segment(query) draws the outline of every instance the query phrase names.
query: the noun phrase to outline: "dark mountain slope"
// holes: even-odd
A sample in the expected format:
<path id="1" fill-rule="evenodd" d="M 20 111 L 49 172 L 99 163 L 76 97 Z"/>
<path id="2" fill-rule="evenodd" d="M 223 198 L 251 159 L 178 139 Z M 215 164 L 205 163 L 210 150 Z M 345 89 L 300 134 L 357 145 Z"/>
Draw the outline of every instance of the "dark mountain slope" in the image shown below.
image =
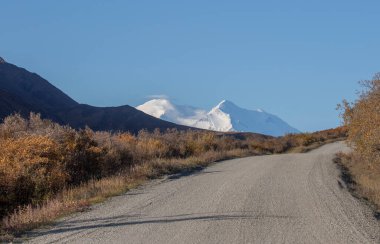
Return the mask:
<path id="1" fill-rule="evenodd" d="M 78 103 L 76 102 L 57 88 L 44 79 L 38 75 L 34 73 L 29 72 L 24 69 L 8 63 L 0 63 L 0 90 L 6 91 L 10 94 L 15 95 L 21 98 L 29 104 L 34 106 L 39 107 L 46 109 L 66 108 L 71 107 L 78 105 Z"/>
<path id="2" fill-rule="evenodd" d="M 151 131 L 157 128 L 163 130 L 171 128 L 176 128 L 182 130 L 189 128 L 155 118 L 127 105 L 119 107 L 96 107 L 77 103 L 67 95 L 38 75 L 8 63 L 0 58 L 0 121 L 7 116 L 16 112 L 26 116 L 31 112 L 36 112 L 41 113 L 42 117 L 47 118 L 62 124 L 67 124 L 75 128 L 84 128 L 86 125 L 95 130 L 120 131 L 130 131 L 135 133 L 142 129 L 146 129 Z"/>
<path id="3" fill-rule="evenodd" d="M 75 128 L 82 128 L 87 125 L 94 130 L 119 131 L 128 131 L 136 133 L 142 129 L 146 129 L 152 131 L 156 128 L 164 129 L 175 128 L 182 130 L 190 129 L 190 127 L 182 126 L 162 120 L 157 119 L 138 110 L 128 105 L 117 107 L 108 107 L 100 108 L 82 104 L 72 108 L 59 111 L 55 113 L 58 117 L 63 119 L 65 124 L 68 124 Z"/>
<path id="4" fill-rule="evenodd" d="M 15 112 L 16 111 L 24 116 L 28 115 L 30 111 L 38 111 L 38 109 L 33 106 L 32 105 L 25 102 L 19 97 L 11 94 L 3 90 L 0 90 L 0 118 L 3 118 Z"/>

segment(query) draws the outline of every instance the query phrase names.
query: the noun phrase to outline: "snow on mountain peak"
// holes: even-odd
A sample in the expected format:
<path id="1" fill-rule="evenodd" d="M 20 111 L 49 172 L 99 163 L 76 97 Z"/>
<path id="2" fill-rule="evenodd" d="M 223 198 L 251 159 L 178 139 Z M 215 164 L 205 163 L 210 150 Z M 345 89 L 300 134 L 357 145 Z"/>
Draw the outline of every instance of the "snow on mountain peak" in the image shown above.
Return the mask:
<path id="1" fill-rule="evenodd" d="M 218 108 L 222 106 L 223 106 L 223 103 L 224 105 L 227 101 L 228 100 L 223 100 L 215 107 L 219 107 Z"/>
<path id="2" fill-rule="evenodd" d="M 137 107 L 137 109 L 142 111 L 157 118 L 161 118 L 166 113 L 169 111 L 175 110 L 174 105 L 167 99 L 153 99 Z"/>
<path id="3" fill-rule="evenodd" d="M 237 105 L 236 105 L 232 102 L 228 100 L 222 100 L 215 108 L 223 109 L 224 108 L 233 107 L 237 107 Z"/>
<path id="4" fill-rule="evenodd" d="M 154 99 L 136 107 L 140 110 L 155 117 L 179 124 L 210 130 L 227 132 L 229 131 L 252 132 L 276 136 L 280 136 L 289 133 L 298 133 L 299 131 L 290 126 L 278 117 L 268 113 L 260 109 L 254 110 L 249 110 L 239 107 L 232 102 L 227 100 L 222 101 L 208 112 L 202 109 L 196 108 L 190 106 L 176 105 L 172 103 L 167 99 Z"/>
<path id="5" fill-rule="evenodd" d="M 139 110 L 143 112 L 158 118 L 179 124 L 194 127 L 197 127 L 193 125 L 198 121 L 205 117 L 207 113 L 205 110 L 188 106 L 180 105 L 176 105 L 172 103 L 167 99 L 153 99 L 141 105 L 136 107 Z"/>

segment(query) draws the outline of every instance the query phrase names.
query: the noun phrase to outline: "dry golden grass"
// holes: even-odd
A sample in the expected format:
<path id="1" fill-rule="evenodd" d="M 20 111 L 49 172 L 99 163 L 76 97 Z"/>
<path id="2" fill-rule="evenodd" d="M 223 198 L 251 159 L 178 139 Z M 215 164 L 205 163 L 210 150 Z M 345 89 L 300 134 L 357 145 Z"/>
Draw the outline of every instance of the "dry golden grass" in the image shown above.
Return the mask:
<path id="1" fill-rule="evenodd" d="M 127 187 L 132 187 L 138 182 L 128 182 L 125 177 L 116 176 L 97 180 L 92 180 L 79 186 L 64 190 L 53 198 L 46 201 L 43 204 L 34 206 L 30 204 L 24 207 L 20 207 L 14 210 L 14 212 L 3 219 L 2 225 L 5 230 L 9 232 L 20 232 L 37 227 L 42 224 L 46 224 L 63 215 L 86 208 L 93 203 L 99 202 L 109 197 L 114 196 L 126 191 Z"/>
<path id="2" fill-rule="evenodd" d="M 377 211 L 380 211 L 380 167 L 372 164 L 365 163 L 361 157 L 354 153 L 345 154 L 341 153 L 337 155 L 337 162 L 345 167 L 349 174 L 346 178 L 348 177 L 348 181 L 352 181 L 353 182 L 348 182 L 353 190 L 357 193 L 362 197 L 366 199 L 375 204 Z"/>

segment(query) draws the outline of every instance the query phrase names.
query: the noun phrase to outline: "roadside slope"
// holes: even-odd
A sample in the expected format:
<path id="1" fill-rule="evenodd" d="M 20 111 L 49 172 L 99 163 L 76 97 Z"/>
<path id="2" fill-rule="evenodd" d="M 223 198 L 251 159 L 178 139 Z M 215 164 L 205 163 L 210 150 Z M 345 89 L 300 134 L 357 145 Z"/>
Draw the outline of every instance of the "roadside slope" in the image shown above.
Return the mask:
<path id="1" fill-rule="evenodd" d="M 214 165 L 196 174 L 181 178 L 171 177 L 164 180 L 157 181 L 96 206 L 90 211 L 72 216 L 59 222 L 51 229 L 39 230 L 30 234 L 32 243 L 68 242 L 75 243 L 239 243 L 379 243 L 380 228 L 370 209 L 347 191 L 332 160 L 336 152 L 347 150 L 343 143 L 333 143 L 306 154 L 292 154 L 254 157 L 225 161 Z"/>

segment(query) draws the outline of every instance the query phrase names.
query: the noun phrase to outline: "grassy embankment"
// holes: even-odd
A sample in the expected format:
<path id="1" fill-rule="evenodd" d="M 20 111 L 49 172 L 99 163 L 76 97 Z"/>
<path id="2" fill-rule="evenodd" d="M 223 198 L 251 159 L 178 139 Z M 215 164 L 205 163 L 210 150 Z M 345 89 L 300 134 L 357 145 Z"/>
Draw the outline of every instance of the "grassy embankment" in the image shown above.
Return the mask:
<path id="1" fill-rule="evenodd" d="M 353 151 L 348 154 L 339 154 L 336 160 L 339 164 L 343 166 L 346 172 L 345 178 L 347 179 L 350 186 L 357 194 L 373 203 L 378 212 L 380 209 L 380 73 L 375 75 L 372 80 L 361 82 L 362 90 L 357 100 L 351 104 L 345 101 L 342 103 L 343 112 L 342 116 L 348 130 L 348 141 Z"/>
<path id="2" fill-rule="evenodd" d="M 346 134 L 345 127 L 308 134 L 289 135 L 277 138 L 251 134 L 224 134 L 201 131 L 180 132 L 175 130 L 150 133 L 142 131 L 137 135 L 126 133 L 95 132 L 89 129 L 78 131 L 66 126 L 61 126 L 50 121 L 41 119 L 38 115 L 32 113 L 28 120 L 16 115 L 6 118 L 0 126 L 0 200 L 1 234 L 3 238 L 8 238 L 52 221 L 64 215 L 85 209 L 92 204 L 122 193 L 150 179 L 187 170 L 191 170 L 206 166 L 215 161 L 238 157 L 293 152 L 304 152 L 329 142 L 343 139 Z"/>

